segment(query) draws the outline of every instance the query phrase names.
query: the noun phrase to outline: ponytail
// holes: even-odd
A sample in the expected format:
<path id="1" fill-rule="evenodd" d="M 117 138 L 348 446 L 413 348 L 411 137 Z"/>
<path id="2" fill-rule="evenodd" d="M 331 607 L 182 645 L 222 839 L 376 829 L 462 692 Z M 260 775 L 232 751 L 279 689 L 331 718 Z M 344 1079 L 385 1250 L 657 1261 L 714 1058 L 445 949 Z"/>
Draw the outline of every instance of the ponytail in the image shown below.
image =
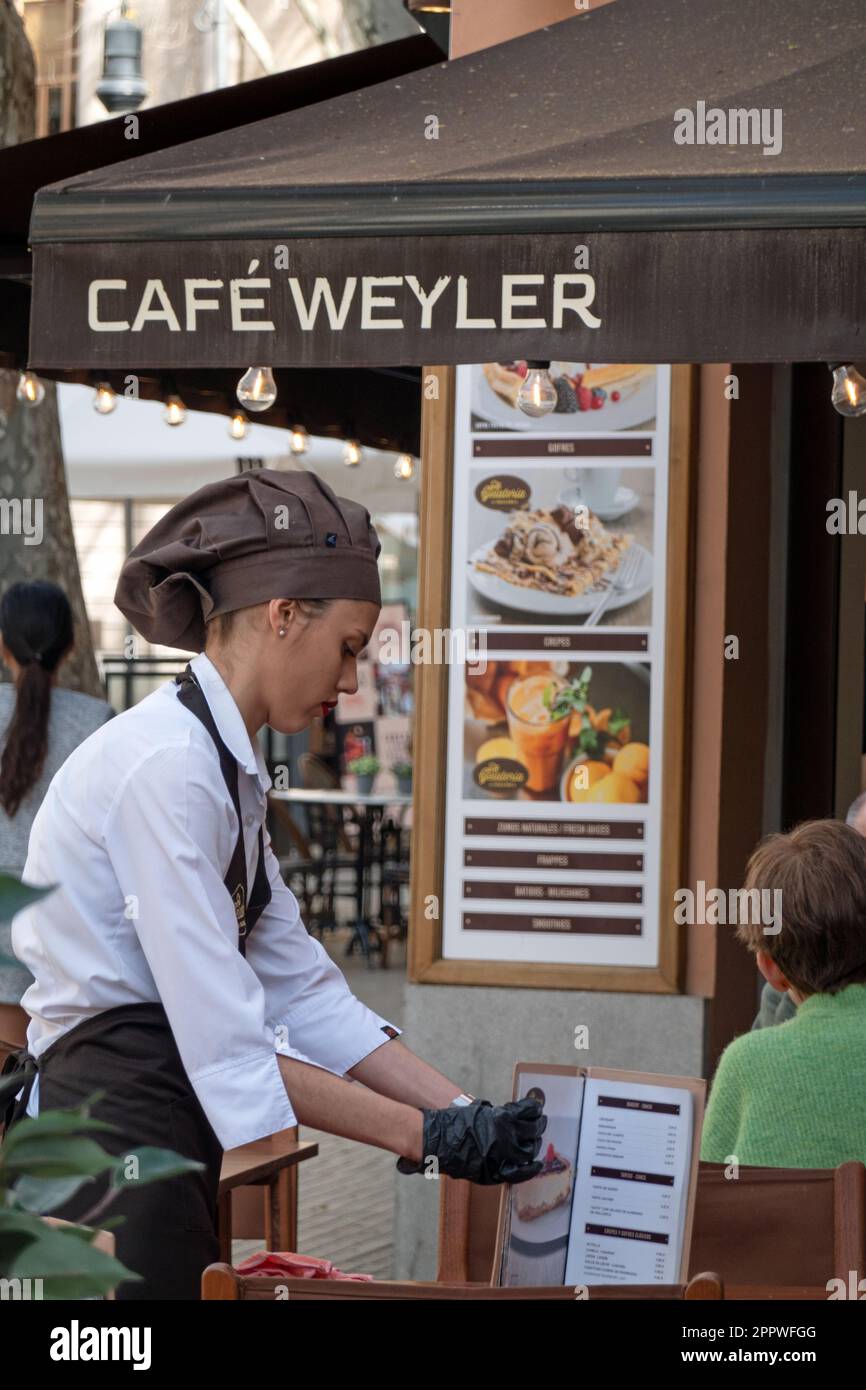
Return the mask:
<path id="1" fill-rule="evenodd" d="M 16 684 L 15 709 L 5 735 L 5 743 L 0 761 L 0 805 L 10 817 L 15 815 L 24 797 L 40 777 L 47 751 L 53 673 L 73 641 L 72 610 L 63 590 L 48 581 L 17 582 L 9 588 L 0 603 L 0 632 L 6 647 L 21 668 Z"/>

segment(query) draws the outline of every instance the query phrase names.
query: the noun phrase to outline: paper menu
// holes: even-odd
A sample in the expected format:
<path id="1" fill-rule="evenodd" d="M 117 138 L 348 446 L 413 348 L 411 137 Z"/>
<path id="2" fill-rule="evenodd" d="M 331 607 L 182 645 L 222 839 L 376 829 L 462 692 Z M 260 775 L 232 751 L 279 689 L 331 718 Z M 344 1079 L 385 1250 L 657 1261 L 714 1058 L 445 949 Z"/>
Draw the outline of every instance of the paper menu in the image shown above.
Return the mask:
<path id="1" fill-rule="evenodd" d="M 537 1095 L 542 1101 L 547 1122 L 539 1152 L 545 1166 L 535 1179 L 503 1189 L 493 1283 L 524 1286 L 616 1284 L 677 1284 L 687 1276 L 706 1082 L 701 1079 L 604 1068 L 521 1062 L 515 1068 L 513 1098 Z"/>
<path id="2" fill-rule="evenodd" d="M 681 1262 L 694 1134 L 693 1099 L 689 1090 L 643 1083 L 586 1079 L 565 1275 L 566 1284 L 677 1283 Z"/>

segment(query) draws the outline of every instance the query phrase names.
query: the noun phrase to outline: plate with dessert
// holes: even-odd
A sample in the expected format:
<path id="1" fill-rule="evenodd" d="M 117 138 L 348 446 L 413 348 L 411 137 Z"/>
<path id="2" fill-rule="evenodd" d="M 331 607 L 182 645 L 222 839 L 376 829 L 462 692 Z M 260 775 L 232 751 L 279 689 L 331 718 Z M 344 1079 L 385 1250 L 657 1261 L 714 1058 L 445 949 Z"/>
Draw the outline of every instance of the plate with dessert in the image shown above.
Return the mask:
<path id="1" fill-rule="evenodd" d="M 529 417 L 517 406 L 517 396 L 528 368 L 526 360 L 486 363 L 474 374 L 472 412 L 498 430 L 530 429 L 545 433 L 606 432 L 652 425 L 656 414 L 656 367 L 651 364 L 593 364 L 556 361 L 550 364 L 550 375 L 557 393 L 557 403 L 553 412 L 540 418 Z"/>
<path id="2" fill-rule="evenodd" d="M 535 1177 L 512 1187 L 511 1224 L 510 1238 L 515 1248 L 525 1245 L 537 1250 L 539 1246 L 556 1246 L 567 1240 L 574 1178 L 574 1167 L 570 1159 L 558 1150 L 555 1142 L 550 1141 L 542 1151 L 543 1168 Z"/>
<path id="3" fill-rule="evenodd" d="M 561 503 L 555 507 L 511 512 L 499 537 L 478 547 L 469 557 L 468 575 L 471 585 L 493 605 L 537 614 L 563 617 L 588 615 L 611 584 L 614 590 L 607 604 L 608 612 L 634 602 L 651 590 L 653 581 L 653 557 L 628 534 L 610 532 L 593 512 L 587 509 L 580 515 Z M 631 551 L 638 561 L 627 586 L 617 587 L 616 572 L 624 556 Z"/>

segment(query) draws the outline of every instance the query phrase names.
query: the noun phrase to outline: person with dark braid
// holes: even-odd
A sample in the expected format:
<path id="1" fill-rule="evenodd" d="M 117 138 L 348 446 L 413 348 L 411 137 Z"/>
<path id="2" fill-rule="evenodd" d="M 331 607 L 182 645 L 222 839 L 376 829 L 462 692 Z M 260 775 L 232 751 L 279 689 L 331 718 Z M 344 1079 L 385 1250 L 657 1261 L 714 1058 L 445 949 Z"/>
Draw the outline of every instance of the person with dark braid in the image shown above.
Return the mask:
<path id="1" fill-rule="evenodd" d="M 107 703 L 82 693 L 56 688 L 60 665 L 72 649 L 74 637 L 71 607 L 63 589 L 45 580 L 11 584 L 0 601 L 0 656 L 12 679 L 0 683 L 0 871 L 21 878 L 27 854 L 31 825 L 53 777 L 73 750 L 115 713 Z M 0 1065 L 8 1052 L 23 1045 L 29 1018 L 19 1001 L 34 977 L 23 965 L 0 964 Z M 0 955 L 11 956 L 11 924 L 0 924 Z"/>

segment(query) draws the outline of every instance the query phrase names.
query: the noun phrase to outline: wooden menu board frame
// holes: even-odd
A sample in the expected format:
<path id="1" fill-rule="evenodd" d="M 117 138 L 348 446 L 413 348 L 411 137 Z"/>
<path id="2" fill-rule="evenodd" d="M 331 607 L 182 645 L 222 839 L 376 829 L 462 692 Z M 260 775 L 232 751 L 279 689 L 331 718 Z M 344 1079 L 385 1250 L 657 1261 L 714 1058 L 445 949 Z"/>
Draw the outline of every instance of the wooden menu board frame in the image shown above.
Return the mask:
<path id="1" fill-rule="evenodd" d="M 414 792 L 408 975 L 411 982 L 670 993 L 682 991 L 685 960 L 683 929 L 673 921 L 674 891 L 684 883 L 688 743 L 686 737 L 687 680 L 686 655 L 690 616 L 692 514 L 697 392 L 697 368 L 674 364 L 671 379 L 667 549 L 664 741 L 662 765 L 662 812 L 660 902 L 669 906 L 659 916 L 659 964 L 649 967 L 453 959 L 442 957 L 442 915 L 445 850 L 445 797 L 448 667 L 444 664 L 419 664 L 415 673 L 416 717 L 414 747 Z M 422 369 L 422 462 L 417 627 L 448 629 L 451 603 L 451 555 L 456 368 L 442 367 Z"/>

